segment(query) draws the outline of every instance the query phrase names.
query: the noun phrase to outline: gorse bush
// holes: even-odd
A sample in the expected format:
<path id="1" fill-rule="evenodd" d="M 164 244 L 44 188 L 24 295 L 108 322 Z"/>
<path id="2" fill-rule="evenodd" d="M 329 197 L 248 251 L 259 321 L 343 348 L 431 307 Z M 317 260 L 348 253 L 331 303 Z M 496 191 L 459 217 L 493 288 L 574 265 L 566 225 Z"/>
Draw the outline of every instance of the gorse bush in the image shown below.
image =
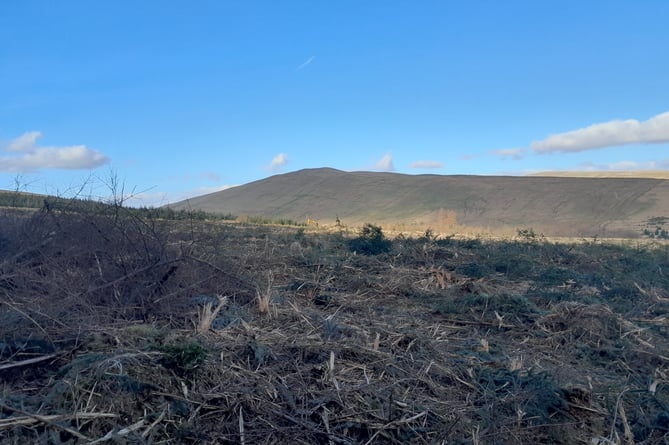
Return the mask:
<path id="1" fill-rule="evenodd" d="M 368 223 L 360 230 L 359 236 L 349 241 L 349 248 L 351 251 L 361 253 L 367 255 L 375 255 L 391 251 L 392 245 L 392 241 L 386 238 L 382 231 L 382 228 Z"/>
<path id="2" fill-rule="evenodd" d="M 298 226 L 306 226 L 306 223 L 302 223 L 289 218 L 278 218 L 274 219 L 261 216 L 246 216 L 246 222 L 251 224 L 266 225 Z"/>
<path id="3" fill-rule="evenodd" d="M 528 241 L 536 241 L 545 237 L 544 236 L 543 234 L 538 234 L 531 228 L 527 228 L 525 229 L 517 229 L 517 234 L 518 238 Z"/>
<path id="4" fill-rule="evenodd" d="M 184 376 L 193 373 L 198 367 L 204 363 L 207 353 L 207 349 L 195 342 L 190 342 L 183 344 L 172 344 L 163 347 L 164 355 L 161 360 L 161 364 L 167 368 L 173 370 L 179 375 Z"/>
<path id="5" fill-rule="evenodd" d="M 650 230 L 646 227 L 643 231 L 644 236 L 645 236 L 652 239 L 658 238 L 656 239 L 669 239 L 669 232 L 663 228 L 659 226 L 657 227 L 656 227 L 654 231 Z"/>

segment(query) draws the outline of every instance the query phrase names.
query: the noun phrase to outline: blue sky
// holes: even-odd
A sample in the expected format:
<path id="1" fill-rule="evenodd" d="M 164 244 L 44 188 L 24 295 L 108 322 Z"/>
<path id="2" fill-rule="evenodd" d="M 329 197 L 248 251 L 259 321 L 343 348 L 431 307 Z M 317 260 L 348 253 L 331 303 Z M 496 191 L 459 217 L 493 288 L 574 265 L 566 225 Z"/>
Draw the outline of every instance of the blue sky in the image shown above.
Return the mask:
<path id="1" fill-rule="evenodd" d="M 326 166 L 343 170 L 373 170 L 417 174 L 523 174 L 548 170 L 604 170 L 669 169 L 669 2 L 665 0 L 427 1 L 250 1 L 7 0 L 0 2 L 0 154 L 0 187 L 66 195 L 86 185 L 84 194 L 102 197 L 113 174 L 138 195 L 137 204 L 157 205 L 286 172 Z"/>

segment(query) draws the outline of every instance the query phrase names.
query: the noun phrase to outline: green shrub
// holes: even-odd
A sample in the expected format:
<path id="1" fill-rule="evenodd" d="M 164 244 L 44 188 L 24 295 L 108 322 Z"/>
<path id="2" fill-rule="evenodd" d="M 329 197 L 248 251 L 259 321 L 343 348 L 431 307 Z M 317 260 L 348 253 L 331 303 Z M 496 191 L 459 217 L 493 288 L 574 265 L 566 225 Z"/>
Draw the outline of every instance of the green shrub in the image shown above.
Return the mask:
<path id="1" fill-rule="evenodd" d="M 534 228 L 526 228 L 524 229 L 517 229 L 517 234 L 518 238 L 528 241 L 536 241 L 544 238 L 544 234 L 538 234 L 532 229 Z"/>
<path id="2" fill-rule="evenodd" d="M 386 238 L 383 233 L 381 227 L 368 223 L 361 230 L 359 236 L 349 241 L 349 248 L 351 251 L 361 253 L 367 255 L 375 255 L 391 251 L 392 245 L 392 241 Z"/>
<path id="3" fill-rule="evenodd" d="M 162 359 L 161 362 L 164 367 L 172 370 L 178 375 L 185 376 L 190 374 L 203 363 L 207 354 L 207 350 L 196 342 L 188 342 L 183 344 L 175 344 L 167 345 L 162 348 L 165 354 Z"/>

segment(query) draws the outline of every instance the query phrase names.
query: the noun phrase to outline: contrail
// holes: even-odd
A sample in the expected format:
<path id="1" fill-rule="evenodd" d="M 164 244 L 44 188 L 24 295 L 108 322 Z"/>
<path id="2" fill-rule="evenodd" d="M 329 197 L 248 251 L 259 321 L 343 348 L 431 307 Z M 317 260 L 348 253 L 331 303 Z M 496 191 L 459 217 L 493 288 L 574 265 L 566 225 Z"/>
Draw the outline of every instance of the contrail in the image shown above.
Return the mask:
<path id="1" fill-rule="evenodd" d="M 315 58 L 315 56 L 312 56 L 308 59 L 298 67 L 297 67 L 295 71 L 299 71 L 303 69 L 311 63 Z"/>

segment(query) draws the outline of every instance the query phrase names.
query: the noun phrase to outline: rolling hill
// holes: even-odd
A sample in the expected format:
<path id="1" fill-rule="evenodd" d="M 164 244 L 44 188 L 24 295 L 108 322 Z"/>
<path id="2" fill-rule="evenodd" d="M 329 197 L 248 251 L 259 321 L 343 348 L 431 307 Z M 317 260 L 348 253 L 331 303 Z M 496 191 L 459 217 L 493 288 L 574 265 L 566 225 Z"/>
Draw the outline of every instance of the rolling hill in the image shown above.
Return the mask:
<path id="1" fill-rule="evenodd" d="M 646 226 L 652 228 L 669 216 L 669 180 L 643 177 L 471 176 L 412 175 L 376 172 L 347 172 L 326 168 L 302 170 L 274 176 L 244 185 L 168 205 L 176 210 L 189 208 L 211 212 L 274 218 L 288 218 L 303 222 L 308 217 L 333 225 L 337 217 L 346 225 L 358 225 L 366 222 L 417 230 L 428 228 L 440 231 L 468 228 L 496 233 L 514 233 L 517 228 L 531 228 L 546 235 L 565 236 L 638 237 Z"/>

